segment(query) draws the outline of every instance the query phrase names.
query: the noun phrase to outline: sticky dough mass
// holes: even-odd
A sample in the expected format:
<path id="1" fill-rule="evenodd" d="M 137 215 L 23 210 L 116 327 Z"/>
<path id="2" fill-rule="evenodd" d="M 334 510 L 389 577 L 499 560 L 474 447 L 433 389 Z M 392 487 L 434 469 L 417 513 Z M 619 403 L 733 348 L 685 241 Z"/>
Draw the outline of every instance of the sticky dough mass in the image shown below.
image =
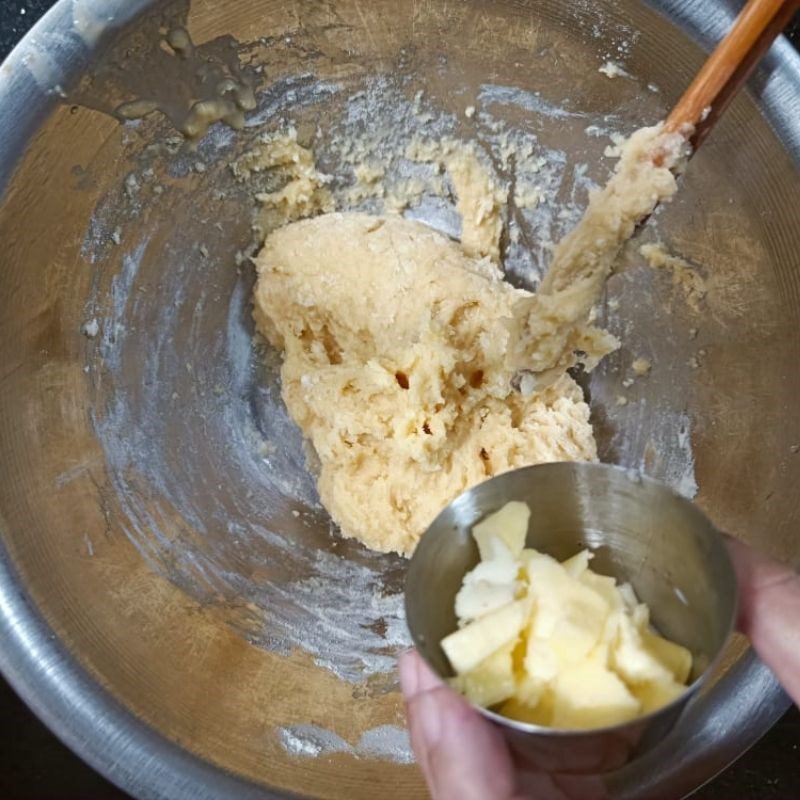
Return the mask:
<path id="1" fill-rule="evenodd" d="M 293 223 L 270 234 L 257 260 L 256 317 L 259 329 L 284 355 L 282 370 L 283 396 L 289 412 L 316 449 L 320 462 L 320 497 L 343 533 L 376 550 L 410 554 L 428 523 L 459 493 L 486 478 L 519 466 L 561 460 L 594 460 L 597 454 L 587 406 L 567 370 L 580 360 L 590 369 L 619 342 L 591 324 L 591 313 L 620 249 L 640 221 L 677 190 L 673 171 L 685 154 L 685 138 L 657 126 L 638 130 L 620 149 L 618 166 L 605 189 L 592 194 L 582 222 L 557 245 L 551 265 L 536 295 L 509 286 L 498 269 L 501 194 L 470 149 L 418 152 L 415 158 L 441 159 L 454 181 L 464 225 L 462 246 L 416 222 L 396 216 L 376 217 L 354 213 L 333 213 Z M 522 374 L 521 393 L 511 389 L 513 376 Z"/>
<path id="2" fill-rule="evenodd" d="M 504 282 L 500 270 L 489 261 L 469 258 L 457 244 L 421 224 L 395 216 L 375 217 L 354 213 L 336 213 L 294 223 L 271 234 L 257 260 L 256 317 L 259 328 L 272 345 L 285 352 L 281 375 L 286 408 L 313 445 L 320 459 L 319 489 L 322 501 L 346 536 L 355 537 L 372 549 L 409 554 L 427 525 L 454 496 L 483 479 L 518 466 L 558 460 L 589 460 L 597 457 L 588 408 L 576 383 L 565 373 L 543 391 L 524 397 L 510 388 L 512 375 L 504 365 L 510 334 L 506 323 L 516 302 L 531 295 Z"/>

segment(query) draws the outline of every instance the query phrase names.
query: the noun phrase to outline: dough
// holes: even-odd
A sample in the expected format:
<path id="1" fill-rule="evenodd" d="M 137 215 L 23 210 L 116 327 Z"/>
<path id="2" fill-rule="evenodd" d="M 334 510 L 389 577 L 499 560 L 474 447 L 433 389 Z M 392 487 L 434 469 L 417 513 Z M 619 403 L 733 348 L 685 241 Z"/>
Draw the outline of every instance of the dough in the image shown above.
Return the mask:
<path id="1" fill-rule="evenodd" d="M 356 537 L 372 549 L 409 555 L 426 526 L 457 494 L 490 476 L 523 465 L 560 460 L 593 460 L 597 455 L 587 406 L 577 385 L 563 372 L 542 391 L 525 396 L 511 389 L 512 374 L 503 359 L 512 341 L 507 321 L 517 304 L 533 297 L 504 283 L 501 271 L 487 259 L 470 259 L 458 244 L 418 223 L 394 216 L 376 217 L 353 213 L 333 213 L 291 224 L 270 234 L 257 261 L 258 279 L 255 296 L 257 326 L 273 346 L 283 350 L 282 387 L 287 409 L 313 445 L 320 459 L 319 489 L 322 501 L 346 537 Z"/>
<path id="2" fill-rule="evenodd" d="M 583 220 L 561 243 L 536 295 L 509 286 L 496 265 L 507 190 L 497 186 L 473 148 L 449 141 L 411 144 L 407 157 L 445 165 L 456 193 L 463 223 L 461 246 L 421 224 L 399 218 L 337 213 L 293 223 L 270 234 L 257 260 L 256 317 L 260 331 L 285 354 L 282 369 L 283 396 L 290 413 L 314 447 L 320 459 L 319 491 L 323 502 L 346 536 L 358 538 L 370 548 L 409 555 L 428 524 L 457 494 L 488 477 L 519 466 L 551 461 L 596 459 L 596 447 L 583 394 L 566 371 L 580 360 L 589 369 L 619 344 L 613 336 L 592 325 L 592 311 L 620 249 L 642 219 L 677 190 L 673 172 L 685 152 L 685 139 L 658 126 L 639 130 L 619 148 L 620 162 L 608 186 L 592 195 Z M 310 209 L 325 208 L 329 195 L 319 194 L 321 182 L 309 157 L 287 157 L 291 181 L 302 182 L 301 200 L 311 197 Z M 297 198 L 279 193 L 259 199 L 274 207 L 285 202 L 291 211 Z M 310 212 L 304 201 L 294 219 Z M 282 142 L 290 152 L 297 142 Z"/>
<path id="3" fill-rule="evenodd" d="M 613 176 L 603 189 L 592 194 L 582 220 L 556 247 L 553 260 L 535 296 L 524 298 L 515 306 L 511 348 L 507 356 L 508 367 L 513 370 L 526 370 L 537 379 L 527 381 L 529 390 L 546 384 L 555 379 L 580 359 L 589 370 L 605 355 L 618 345 L 607 333 L 588 324 L 592 309 L 598 300 L 606 280 L 623 245 L 633 234 L 638 224 L 652 213 L 658 203 L 670 200 L 678 188 L 674 172 L 688 151 L 684 135 L 664 132 L 662 124 L 637 130 L 619 149 L 620 159 Z"/>
<path id="4" fill-rule="evenodd" d="M 508 202 L 508 190 L 499 184 L 479 157 L 476 144 L 466 144 L 453 139 L 446 138 L 438 141 L 427 141 L 413 140 L 405 152 L 410 160 L 436 164 L 447 171 L 456 196 L 457 208 L 462 220 L 461 247 L 467 255 L 476 258 L 488 257 L 495 262 L 500 261 L 500 242 L 503 230 L 502 213 Z"/>

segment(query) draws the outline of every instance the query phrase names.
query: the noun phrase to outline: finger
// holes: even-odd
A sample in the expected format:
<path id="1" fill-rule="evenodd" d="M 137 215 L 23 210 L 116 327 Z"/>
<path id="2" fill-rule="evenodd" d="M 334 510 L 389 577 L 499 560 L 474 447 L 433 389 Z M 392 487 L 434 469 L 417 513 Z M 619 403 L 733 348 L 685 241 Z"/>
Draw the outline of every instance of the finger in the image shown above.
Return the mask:
<path id="1" fill-rule="evenodd" d="M 412 746 L 422 768 L 434 800 L 508 800 L 514 796 L 514 772 L 509 752 L 500 732 L 436 677 L 417 654 L 413 653 L 401 659 L 401 682 L 406 698 L 408 719 Z"/>
<path id="2" fill-rule="evenodd" d="M 424 691 L 420 686 L 421 678 L 419 671 L 419 664 L 421 660 L 415 651 L 408 651 L 401 654 L 399 661 L 400 684 L 406 701 L 406 709 L 410 740 L 418 765 L 425 775 L 427 781 L 428 768 L 427 749 L 418 723 L 417 716 L 409 712 L 409 704 Z"/>
<path id="3" fill-rule="evenodd" d="M 771 668 L 793 700 L 800 705 L 800 577 L 792 570 L 757 553 L 746 545 L 733 539 L 728 539 L 728 546 L 736 572 L 740 591 L 740 610 L 738 624 L 739 630 L 749 638 L 760 658 Z"/>

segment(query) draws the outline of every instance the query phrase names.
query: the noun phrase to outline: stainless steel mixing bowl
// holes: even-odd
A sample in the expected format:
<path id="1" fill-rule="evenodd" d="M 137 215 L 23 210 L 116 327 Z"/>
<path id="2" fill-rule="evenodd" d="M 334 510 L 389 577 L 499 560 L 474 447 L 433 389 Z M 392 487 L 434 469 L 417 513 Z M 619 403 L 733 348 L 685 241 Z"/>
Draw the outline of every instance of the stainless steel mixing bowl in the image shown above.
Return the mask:
<path id="1" fill-rule="evenodd" d="M 253 277 L 248 262 L 235 256 L 252 242 L 253 189 L 236 182 L 228 166 L 263 131 L 290 119 L 338 190 L 353 178 L 343 144 L 350 135 L 400 137 L 413 129 L 477 139 L 496 160 L 504 130 L 547 152 L 545 171 L 554 202 L 515 217 L 520 243 L 506 242 L 516 281 L 534 278 L 545 248 L 575 217 L 589 183 L 603 181 L 610 167 L 602 158 L 607 131 L 629 131 L 664 114 L 733 17 L 733 2 L 551 0 L 199 1 L 61 0 L 0 68 L 0 229 L 3 277 L 0 318 L 0 669 L 48 726 L 95 767 L 138 798 L 271 797 L 290 793 L 320 797 L 423 796 L 422 783 L 411 762 L 394 672 L 396 650 L 408 644 L 402 612 L 403 560 L 374 555 L 333 535 L 306 468 L 302 442 L 280 403 L 274 356 L 253 344 L 248 296 Z M 634 252 L 610 286 L 602 318 L 626 342 L 588 384 L 603 459 L 637 467 L 692 494 L 720 526 L 778 556 L 796 560 L 800 421 L 793 411 L 800 383 L 798 191 L 800 60 L 780 41 L 690 167 L 680 195 L 647 229 L 701 269 L 709 291 L 697 315 L 665 272 L 645 268 Z M 617 797 L 685 794 L 722 768 L 760 736 L 787 705 L 770 674 L 740 644 L 728 653 L 728 669 L 664 743 L 618 777 Z M 181 124 L 191 102 L 225 80 L 255 84 L 258 104 L 239 133 L 218 124 L 192 149 L 163 115 L 122 123 L 113 113 L 121 104 L 149 97 Z M 408 211 L 453 234 L 459 223 L 447 198 L 430 197 Z M 652 374 L 626 387 L 632 359 L 650 357 Z M 611 80 L 597 70 L 607 59 L 621 61 L 631 77 Z M 183 25 L 197 48 L 170 48 L 167 33 Z"/>
<path id="2" fill-rule="evenodd" d="M 525 545 L 563 561 L 588 548 L 593 554 L 592 570 L 631 584 L 637 595 L 651 609 L 651 621 L 659 632 L 688 649 L 694 658 L 690 686 L 678 699 L 653 713 L 620 725 L 592 730 L 553 729 L 510 719 L 490 710 L 478 709 L 501 729 L 511 746 L 534 768 L 560 774 L 603 775 L 646 753 L 664 739 L 701 686 L 710 679 L 733 629 L 737 608 L 737 579 L 722 536 L 695 505 L 667 487 L 632 470 L 603 464 L 551 463 L 522 468 L 492 478 L 458 496 L 428 527 L 411 559 L 406 584 L 406 618 L 417 650 L 442 679 L 454 674 L 440 642 L 458 628 L 454 603 L 466 573 L 479 563 L 478 547 L 472 536 L 473 526 L 511 501 L 524 502 L 531 510 Z M 573 796 L 587 798 L 590 794 L 583 785 Z M 591 781 L 595 789 L 603 783 Z"/>

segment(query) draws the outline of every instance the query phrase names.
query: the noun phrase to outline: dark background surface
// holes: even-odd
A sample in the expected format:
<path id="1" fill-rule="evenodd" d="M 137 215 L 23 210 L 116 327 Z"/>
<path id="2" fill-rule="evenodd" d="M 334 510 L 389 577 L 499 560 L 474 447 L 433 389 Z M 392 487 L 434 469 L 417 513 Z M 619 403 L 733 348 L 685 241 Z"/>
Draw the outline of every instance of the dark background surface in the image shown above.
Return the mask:
<path id="1" fill-rule="evenodd" d="M 0 677 L 0 800 L 126 800 L 127 796 L 102 779 L 67 749 L 31 714 Z M 694 796 L 700 800 L 793 800 L 800 797 L 800 711 L 793 709 L 755 747 L 722 775 Z M 53 0 L 0 0 L 0 60 L 4 57 L 34 22 L 53 4 Z M 792 28 L 792 40 L 800 45 L 800 23 L 797 18 Z"/>

